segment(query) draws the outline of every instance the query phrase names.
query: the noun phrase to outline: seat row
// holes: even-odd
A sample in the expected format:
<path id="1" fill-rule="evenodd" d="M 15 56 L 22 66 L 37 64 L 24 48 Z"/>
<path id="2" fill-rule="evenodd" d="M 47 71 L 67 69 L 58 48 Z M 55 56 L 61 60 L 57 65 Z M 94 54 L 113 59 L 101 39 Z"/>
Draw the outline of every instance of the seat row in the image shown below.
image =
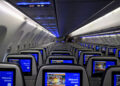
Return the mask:
<path id="1" fill-rule="evenodd" d="M 109 67 L 115 66 L 119 66 L 120 64 L 119 60 L 117 57 L 105 56 L 100 52 L 94 52 L 93 50 L 84 48 L 82 47 L 78 49 L 72 47 L 61 49 L 55 48 L 51 50 L 48 46 L 47 48 L 33 48 L 29 50 L 24 50 L 19 52 L 21 53 L 17 54 L 10 54 L 5 58 L 3 62 L 6 63 L 8 63 L 3 65 L 9 65 L 18 64 L 14 66 L 18 66 L 15 68 L 19 68 L 20 72 L 22 71 L 23 78 L 24 78 L 23 82 L 25 81 L 26 86 L 89 86 L 89 85 L 93 86 L 97 85 L 98 86 L 102 83 L 104 84 L 102 80 L 102 76 Z M 18 85 L 10 84 L 9 82 L 7 84 L 2 86 L 20 86 Z M 116 85 L 107 85 L 110 86 L 118 86 Z M 6 80 L 6 81 L 12 81 L 13 79 L 11 80 Z M 16 71 L 15 72 L 9 74 L 17 73 L 16 72 Z M 9 63 L 7 62 L 11 63 L 12 63 L 13 64 L 7 64 Z M 77 66 L 77 62 L 79 63 Z M 51 45 L 50 48 L 52 48 Z M 8 67 L 7 71 L 9 69 Z M 87 80 L 89 79 L 90 81 Z M 10 82 L 13 83 L 15 82 Z M 36 78 L 37 76 L 37 80 Z"/>
<path id="2" fill-rule="evenodd" d="M 30 84 L 33 82 L 29 80 L 28 81 L 29 85 L 27 86 L 91 86 L 95 86 L 95 83 L 94 85 L 90 85 L 91 81 L 87 75 L 86 71 L 85 71 L 84 67 L 76 65 L 45 65 L 41 67 L 38 74 L 36 79 L 34 83 L 34 85 Z M 25 82 L 24 81 L 25 77 L 23 77 L 20 67 L 18 65 L 5 63 L 1 63 L 0 66 L 0 85 L 3 86 L 26 86 Z M 108 68 L 108 69 L 105 74 L 103 78 L 102 77 L 102 81 L 103 82 L 99 83 L 98 83 L 97 79 L 94 79 L 95 82 L 96 80 L 96 85 L 99 86 L 99 84 L 101 84 L 101 86 L 119 86 L 120 84 L 119 82 L 120 78 L 120 66 L 113 66 L 115 67 Z"/>

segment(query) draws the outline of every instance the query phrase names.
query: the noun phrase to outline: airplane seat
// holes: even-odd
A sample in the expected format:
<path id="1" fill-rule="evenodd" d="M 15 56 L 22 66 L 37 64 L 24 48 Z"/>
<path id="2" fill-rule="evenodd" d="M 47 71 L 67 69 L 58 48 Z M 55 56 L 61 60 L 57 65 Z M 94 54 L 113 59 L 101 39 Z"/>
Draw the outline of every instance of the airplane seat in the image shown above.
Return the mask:
<path id="1" fill-rule="evenodd" d="M 100 52 L 101 48 L 101 46 L 97 44 L 96 43 L 95 50 L 96 52 Z"/>
<path id="2" fill-rule="evenodd" d="M 88 59 L 93 56 L 102 56 L 102 53 L 101 52 L 97 52 L 91 51 L 88 52 L 84 51 L 86 52 L 81 52 L 79 60 L 79 63 L 77 64 L 79 64 L 86 67 L 87 65 Z"/>
<path id="3" fill-rule="evenodd" d="M 75 53 L 75 56 L 79 63 L 79 59 L 80 57 L 82 52 L 89 52 L 93 50 L 91 49 L 78 48 Z"/>
<path id="4" fill-rule="evenodd" d="M 46 61 L 46 64 L 77 64 L 76 58 L 73 56 L 49 56 Z"/>
<path id="5" fill-rule="evenodd" d="M 51 51 L 62 50 L 67 51 L 71 51 L 71 49 L 63 47 L 64 46 L 53 46 L 55 47 L 51 47 L 53 48 L 49 50 Z"/>
<path id="6" fill-rule="evenodd" d="M 95 51 L 95 45 L 92 44 L 91 47 L 92 50 Z"/>
<path id="7" fill-rule="evenodd" d="M 107 52 L 106 52 L 108 48 L 106 47 L 108 46 L 101 46 L 101 50 L 100 50 L 104 56 L 107 56 Z"/>
<path id="8" fill-rule="evenodd" d="M 71 56 L 73 54 L 69 51 L 59 50 L 55 51 L 51 51 L 50 53 L 50 56 L 55 56 L 53 55 L 57 56 L 61 56 L 62 55 L 67 56 Z"/>
<path id="9" fill-rule="evenodd" d="M 20 55 L 21 54 L 33 55 L 36 61 L 38 69 L 43 63 L 43 61 L 40 51 L 34 50 L 22 50 L 24 51 L 20 51 Z"/>
<path id="10" fill-rule="evenodd" d="M 47 56 L 49 52 L 47 47 L 40 47 L 43 48 L 45 51 L 46 56 Z"/>
<path id="11" fill-rule="evenodd" d="M 59 44 L 58 45 L 54 45 L 53 48 L 52 46 L 50 50 L 52 51 L 55 50 L 67 50 L 71 51 L 72 45 L 71 47 L 68 43 L 67 46 L 65 43 L 64 45 L 62 44 L 63 45 Z"/>
<path id="12" fill-rule="evenodd" d="M 106 69 L 111 66 L 119 65 L 120 63 L 119 64 L 119 59 L 115 57 L 111 57 L 101 56 L 95 56 L 97 57 L 93 57 L 89 58 L 88 63 L 86 68 L 86 72 L 87 71 L 91 86 L 100 86 L 101 82 L 101 79 Z"/>
<path id="13" fill-rule="evenodd" d="M 64 48 L 58 49 L 57 48 L 55 49 L 50 50 L 50 52 L 53 51 L 67 51 L 71 52 L 71 50 L 67 49 L 62 49 Z"/>
<path id="14" fill-rule="evenodd" d="M 74 65 L 46 65 L 44 66 L 43 66 L 40 68 L 36 82 L 36 85 L 34 86 L 54 86 L 52 85 L 57 86 L 59 83 L 59 86 L 89 86 L 89 83 L 87 74 L 84 68 L 85 67 Z"/>
<path id="15" fill-rule="evenodd" d="M 32 48 L 29 50 L 36 50 L 40 52 L 43 60 L 43 63 L 47 62 L 46 61 L 46 57 L 47 59 L 45 49 L 43 48 Z"/>
<path id="16" fill-rule="evenodd" d="M 76 44 L 71 45 L 75 48 L 83 48 L 81 45 L 77 44 Z"/>
<path id="17" fill-rule="evenodd" d="M 49 46 L 47 49 L 48 54 L 46 55 L 49 55 L 49 53 L 51 50 L 53 46 Z"/>
<path id="18" fill-rule="evenodd" d="M 18 65 L 5 63 L 0 63 L 0 86 L 25 86 L 24 78 L 21 71 L 20 67 Z"/>
<path id="19" fill-rule="evenodd" d="M 73 46 L 72 48 L 72 52 L 75 57 L 75 54 L 78 48 L 77 48 Z"/>
<path id="20" fill-rule="evenodd" d="M 115 47 L 108 47 L 106 53 L 107 56 L 111 56 L 115 57 L 116 55 L 117 48 Z"/>
<path id="21" fill-rule="evenodd" d="M 87 46 L 87 49 L 90 49 L 91 48 L 91 44 L 87 44 L 86 48 Z"/>
<path id="22" fill-rule="evenodd" d="M 35 59 L 32 55 L 19 55 L 21 54 L 17 55 L 18 54 L 14 55 L 8 55 L 5 60 L 4 62 L 12 63 L 17 64 L 21 67 L 25 80 L 26 86 L 34 86 L 36 77 L 37 75 L 37 65 Z"/>
<path id="23" fill-rule="evenodd" d="M 118 48 L 115 55 L 117 57 L 120 59 L 120 48 Z"/>
<path id="24" fill-rule="evenodd" d="M 106 70 L 106 71 L 102 80 L 101 86 L 120 86 L 120 80 L 119 82 L 120 78 L 120 66 L 113 66 L 109 68 Z"/>
<path id="25" fill-rule="evenodd" d="M 75 54 L 76 48 L 73 46 L 72 45 L 71 51 L 74 56 Z"/>

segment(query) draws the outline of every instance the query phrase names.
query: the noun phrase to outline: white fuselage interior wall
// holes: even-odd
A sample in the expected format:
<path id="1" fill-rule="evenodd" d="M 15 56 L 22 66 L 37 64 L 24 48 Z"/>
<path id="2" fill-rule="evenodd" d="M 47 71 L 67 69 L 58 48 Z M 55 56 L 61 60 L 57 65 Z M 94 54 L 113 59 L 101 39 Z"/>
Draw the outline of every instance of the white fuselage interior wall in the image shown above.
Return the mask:
<path id="1" fill-rule="evenodd" d="M 20 50 L 27 48 L 25 49 L 27 49 L 31 47 L 34 47 L 38 45 L 40 40 L 41 41 L 44 43 L 45 43 L 44 41 L 48 41 L 46 42 L 47 43 L 52 42 L 55 38 L 55 37 L 45 30 L 44 29 L 43 27 L 37 25 L 37 27 L 33 24 L 31 24 L 27 21 L 24 19 L 24 16 L 18 15 L 19 13 L 17 15 L 16 8 L 12 7 L 10 4 L 10 7 L 8 3 L 8 6 L 5 1 L 1 0 L 0 1 L 0 31 L 1 29 L 2 31 L 1 26 L 6 27 L 7 30 L 6 31 L 5 36 L 2 36 L 5 34 L 0 34 L 0 38 L 4 39 L 1 41 L 0 42 L 0 61 L 2 61 L 2 60 L 5 56 L 6 55 L 9 53 L 17 53 L 18 49 L 18 45 Z M 48 38 L 45 38 L 46 37 L 49 37 L 49 40 L 46 39 Z M 43 36 L 44 37 L 44 39 L 43 41 Z"/>

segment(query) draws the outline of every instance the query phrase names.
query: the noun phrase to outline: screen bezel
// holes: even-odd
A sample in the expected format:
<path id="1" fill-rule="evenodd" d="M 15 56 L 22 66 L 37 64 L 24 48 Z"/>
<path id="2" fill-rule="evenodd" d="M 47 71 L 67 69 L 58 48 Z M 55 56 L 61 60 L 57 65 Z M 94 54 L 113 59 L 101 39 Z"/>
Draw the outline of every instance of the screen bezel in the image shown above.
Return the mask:
<path id="1" fill-rule="evenodd" d="M 74 65 L 74 59 L 70 58 L 50 58 L 49 61 L 50 64 L 69 64 L 70 66 L 71 63 L 51 63 L 51 60 L 72 60 L 72 65 L 73 63 Z"/>
<path id="2" fill-rule="evenodd" d="M 115 63 L 116 64 L 112 66 L 118 65 L 117 64 L 117 60 L 113 59 L 108 59 L 110 60 L 106 59 L 95 59 L 93 60 L 92 61 L 92 67 L 91 65 L 92 69 L 91 76 L 94 77 L 101 77 L 105 74 L 103 73 L 97 73 L 93 74 L 93 62 L 96 61 L 114 61 Z M 105 69 L 104 73 L 106 71 Z M 111 67 L 111 66 L 110 65 L 110 67 Z"/>
<path id="3" fill-rule="evenodd" d="M 83 56 L 83 65 L 86 66 L 87 66 L 88 60 L 86 64 L 84 64 L 84 63 L 85 59 L 84 61 L 85 55 L 96 55 L 101 56 L 101 54 L 99 53 L 84 53 Z M 89 58 L 93 57 L 97 57 L 95 56 L 91 56 L 87 59 L 89 60 Z"/>
<path id="4" fill-rule="evenodd" d="M 43 81 L 42 86 L 45 86 L 45 72 L 53 72 L 64 73 L 68 72 L 66 73 L 80 73 L 80 86 L 82 86 L 83 82 L 82 84 L 83 78 L 82 80 L 83 75 L 83 71 L 81 70 L 69 70 L 61 69 L 63 70 L 51 69 L 46 69 L 41 72 L 43 73 L 42 76 L 43 74 L 42 78 L 43 76 L 42 83 Z"/>
<path id="5" fill-rule="evenodd" d="M 13 73 L 13 86 L 16 86 L 16 69 L 12 68 L 13 69 L 9 68 L 0 68 L 0 71 L 13 71 L 14 75 Z"/>
<path id="6" fill-rule="evenodd" d="M 21 66 L 18 64 L 19 65 L 24 76 L 32 76 L 32 58 L 27 57 L 29 58 L 25 58 L 15 57 L 17 58 L 13 57 L 14 58 L 10 57 L 8 59 L 7 57 L 7 62 L 9 62 L 9 59 L 30 59 L 31 61 L 31 70 L 30 68 L 31 72 L 23 72 Z M 13 62 L 13 64 L 14 64 L 14 63 Z"/>
<path id="7" fill-rule="evenodd" d="M 25 55 L 32 55 L 34 58 L 36 62 L 37 67 L 39 65 L 39 53 L 38 52 L 21 52 L 21 54 L 25 54 Z M 35 57 L 32 54 L 37 54 L 38 58 L 37 58 L 37 61 L 36 60 Z M 37 62 L 38 61 L 38 62 Z"/>
<path id="8" fill-rule="evenodd" d="M 117 71 L 115 72 L 116 71 L 112 72 L 112 77 L 111 82 L 112 86 L 114 86 L 114 75 L 115 75 L 119 74 L 120 76 L 120 72 Z"/>

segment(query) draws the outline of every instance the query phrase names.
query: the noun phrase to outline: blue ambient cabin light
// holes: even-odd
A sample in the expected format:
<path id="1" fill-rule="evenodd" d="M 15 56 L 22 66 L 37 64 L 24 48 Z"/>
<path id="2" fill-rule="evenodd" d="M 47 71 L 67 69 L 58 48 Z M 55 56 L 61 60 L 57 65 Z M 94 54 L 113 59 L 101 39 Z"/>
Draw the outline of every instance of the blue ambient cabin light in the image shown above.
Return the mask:
<path id="1" fill-rule="evenodd" d="M 32 2 L 34 3 L 26 2 L 20 2 L 15 4 L 17 5 L 21 6 L 19 5 L 25 5 L 23 6 L 28 5 L 50 5 L 52 3 L 50 2 Z"/>

